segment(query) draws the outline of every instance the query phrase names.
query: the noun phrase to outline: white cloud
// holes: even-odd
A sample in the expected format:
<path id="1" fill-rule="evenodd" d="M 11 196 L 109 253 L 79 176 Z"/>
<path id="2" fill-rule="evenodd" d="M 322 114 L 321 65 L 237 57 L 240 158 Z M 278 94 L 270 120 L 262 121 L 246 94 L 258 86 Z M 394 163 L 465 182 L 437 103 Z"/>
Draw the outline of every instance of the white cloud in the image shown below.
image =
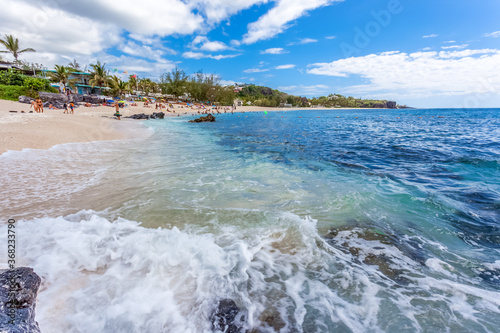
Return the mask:
<path id="1" fill-rule="evenodd" d="M 434 38 L 439 36 L 436 34 L 432 34 L 430 35 L 425 35 L 421 37 L 423 38 Z"/>
<path id="2" fill-rule="evenodd" d="M 200 52 L 195 52 L 190 51 L 183 53 L 182 57 L 189 59 L 196 59 L 209 58 L 217 60 L 225 59 L 229 58 L 233 58 L 241 55 L 241 52 L 240 54 L 220 55 L 215 55 L 207 54 Z"/>
<path id="3" fill-rule="evenodd" d="M 252 69 L 247 69 L 242 72 L 249 73 L 256 73 L 269 71 L 269 69 L 255 68 L 250 68 Z"/>
<path id="4" fill-rule="evenodd" d="M 456 43 L 456 41 L 452 40 L 448 41 L 444 41 L 443 43 Z"/>
<path id="5" fill-rule="evenodd" d="M 464 49 L 470 45 L 467 44 L 463 44 L 461 45 L 457 45 L 445 46 L 440 47 L 445 50 L 454 49 Z"/>
<path id="6" fill-rule="evenodd" d="M 241 53 L 237 54 L 222 55 L 210 56 L 210 58 L 212 58 L 216 60 L 226 59 L 233 58 L 237 57 L 241 55 Z"/>
<path id="7" fill-rule="evenodd" d="M 282 86 L 278 87 L 278 89 L 287 93 L 297 95 L 309 95 L 307 96 L 320 95 L 326 93 L 327 93 L 330 88 L 329 86 L 318 84 L 320 85 L 302 85 Z"/>
<path id="8" fill-rule="evenodd" d="M 297 42 L 290 43 L 289 45 L 302 45 L 311 43 L 315 43 L 319 41 L 318 40 L 309 38 L 303 38 Z"/>
<path id="9" fill-rule="evenodd" d="M 497 32 L 487 33 L 483 36 L 487 37 L 491 37 L 496 38 L 500 37 L 500 31 L 495 31 Z"/>
<path id="10" fill-rule="evenodd" d="M 413 97 L 420 98 L 441 95 L 454 96 L 480 92 L 485 90 L 499 94 L 500 88 L 500 77 L 496 75 L 498 66 L 500 62 L 500 50 L 485 49 L 480 50 L 445 51 L 439 52 L 419 52 L 410 54 L 398 52 L 389 52 L 339 60 L 328 63 L 320 63 L 312 64 L 307 72 L 312 74 L 342 77 L 359 76 L 363 79 L 368 81 L 368 84 L 348 87 L 344 90 L 354 94 L 371 94 Z"/>
<path id="11" fill-rule="evenodd" d="M 292 64 L 287 64 L 285 65 L 280 65 L 275 67 L 275 69 L 279 69 L 277 70 L 284 69 L 291 69 L 296 67 L 296 65 Z"/>
<path id="12" fill-rule="evenodd" d="M 282 48 L 270 48 L 263 51 L 260 51 L 261 54 L 281 54 L 288 53 Z"/>
<path id="13" fill-rule="evenodd" d="M 120 41 L 119 30 L 112 25 L 104 23 L 97 23 L 87 18 L 67 14 L 58 9 L 44 9 L 42 12 L 38 6 L 22 2 L 9 2 L 2 5 L 0 13 L 0 29 L 3 33 L 12 34 L 19 38 L 22 47 L 32 47 L 40 53 L 53 54 L 58 58 L 61 53 L 70 57 L 86 56 L 101 50 L 110 44 L 115 44 Z"/>
<path id="14" fill-rule="evenodd" d="M 337 37 L 335 36 L 328 36 L 324 38 L 328 39 L 332 40 L 330 39 L 334 39 Z"/>
<path id="15" fill-rule="evenodd" d="M 183 57 L 189 59 L 197 59 L 208 58 L 209 56 L 205 54 L 200 52 L 195 52 L 190 51 L 183 53 Z"/>
<path id="16" fill-rule="evenodd" d="M 217 52 L 229 49 L 231 48 L 224 43 L 219 41 L 211 41 L 205 36 L 197 36 L 189 46 L 194 49 L 197 49 L 205 51 L 213 52 Z"/>
<path id="17" fill-rule="evenodd" d="M 300 0 L 277 0 L 276 6 L 274 7 L 256 21 L 248 25 L 248 33 L 243 36 L 242 42 L 245 44 L 252 44 L 258 41 L 269 39 L 282 32 L 289 27 L 290 22 L 294 21 L 304 15 L 309 11 L 331 4 L 335 0 L 310 0 L 306 1 Z"/>
<path id="18" fill-rule="evenodd" d="M 167 52 L 171 54 L 175 54 L 176 52 L 170 49 L 166 49 L 167 51 L 161 50 L 163 49 L 154 48 L 148 45 L 140 45 L 132 41 L 128 41 L 128 42 L 120 44 L 117 47 L 119 50 L 127 54 L 138 57 L 150 59 L 158 61 L 162 61 L 163 57 Z"/>

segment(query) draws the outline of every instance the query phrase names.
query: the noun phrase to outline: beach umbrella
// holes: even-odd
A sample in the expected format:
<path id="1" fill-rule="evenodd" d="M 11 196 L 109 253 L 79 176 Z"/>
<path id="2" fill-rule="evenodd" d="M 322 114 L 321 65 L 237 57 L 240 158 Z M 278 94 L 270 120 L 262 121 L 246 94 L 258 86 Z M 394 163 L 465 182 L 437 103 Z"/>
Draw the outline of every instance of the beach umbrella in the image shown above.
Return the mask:
<path id="1" fill-rule="evenodd" d="M 126 103 L 126 101 L 122 100 L 120 101 L 118 102 L 120 103 Z"/>
<path id="2" fill-rule="evenodd" d="M 111 100 L 107 100 L 108 103 L 113 103 L 116 101 L 109 99 Z"/>

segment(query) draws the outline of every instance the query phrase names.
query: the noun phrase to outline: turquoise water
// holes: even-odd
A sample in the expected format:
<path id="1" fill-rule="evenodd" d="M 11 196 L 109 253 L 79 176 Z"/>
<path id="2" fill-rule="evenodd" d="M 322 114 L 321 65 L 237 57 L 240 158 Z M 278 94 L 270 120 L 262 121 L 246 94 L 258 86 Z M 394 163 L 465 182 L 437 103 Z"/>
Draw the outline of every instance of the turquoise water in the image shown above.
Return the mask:
<path id="1" fill-rule="evenodd" d="M 4 216 L 18 216 L 19 258 L 42 276 L 44 283 L 37 305 L 37 318 L 42 330 L 76 332 L 212 332 L 210 317 L 219 299 L 232 298 L 240 309 L 238 325 L 248 332 L 500 332 L 500 109 L 455 110 L 332 110 L 223 114 L 214 123 L 190 124 L 184 118 L 145 122 L 155 133 L 148 138 L 128 141 L 62 145 L 47 151 L 8 152 L 0 157 L 1 181 L 12 185 L 1 193 Z M 26 172 L 25 165 L 37 166 L 38 176 Z"/>

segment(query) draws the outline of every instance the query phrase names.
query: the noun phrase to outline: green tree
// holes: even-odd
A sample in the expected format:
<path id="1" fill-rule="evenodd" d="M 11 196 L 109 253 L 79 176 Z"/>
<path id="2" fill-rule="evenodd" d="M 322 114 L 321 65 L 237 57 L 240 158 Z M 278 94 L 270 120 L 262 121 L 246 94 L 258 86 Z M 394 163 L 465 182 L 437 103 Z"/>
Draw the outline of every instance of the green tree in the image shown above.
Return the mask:
<path id="1" fill-rule="evenodd" d="M 50 72 L 49 77 L 52 82 L 56 82 L 62 84 L 63 87 L 66 87 L 68 85 L 73 89 L 75 89 L 75 84 L 77 80 L 78 79 L 70 79 L 71 74 L 75 71 L 73 69 L 68 67 L 57 65 L 55 65 L 55 72 Z"/>
<path id="2" fill-rule="evenodd" d="M 161 84 L 162 92 L 173 95 L 177 98 L 182 95 L 186 92 L 187 80 L 188 78 L 183 70 L 179 70 L 177 67 L 169 73 L 164 73 L 161 77 Z"/>
<path id="3" fill-rule="evenodd" d="M 96 64 L 91 64 L 92 69 L 90 75 L 91 73 L 91 79 L 90 77 L 89 83 L 93 89 L 95 86 L 102 87 L 107 87 L 109 80 L 110 77 L 107 70 L 105 68 L 105 64 L 101 64 L 98 60 Z"/>
<path id="4" fill-rule="evenodd" d="M 10 53 L 14 56 L 16 64 L 18 62 L 18 58 L 20 54 L 27 52 L 37 52 L 32 48 L 20 49 L 19 42 L 19 40 L 11 35 L 10 35 L 5 34 L 4 38 L 0 38 L 0 43 L 4 45 L 4 47 L 8 50 L 4 51 L 0 51 L 2 53 Z"/>
<path id="5" fill-rule="evenodd" d="M 138 84 L 137 76 L 135 75 L 130 75 L 128 80 L 128 84 L 131 91 L 136 90 L 137 90 L 137 82 Z"/>
<path id="6" fill-rule="evenodd" d="M 125 82 L 120 79 L 115 75 L 109 80 L 110 88 L 111 86 L 111 92 L 110 90 L 111 95 L 120 97 L 124 94 L 129 91 L 129 83 Z"/>

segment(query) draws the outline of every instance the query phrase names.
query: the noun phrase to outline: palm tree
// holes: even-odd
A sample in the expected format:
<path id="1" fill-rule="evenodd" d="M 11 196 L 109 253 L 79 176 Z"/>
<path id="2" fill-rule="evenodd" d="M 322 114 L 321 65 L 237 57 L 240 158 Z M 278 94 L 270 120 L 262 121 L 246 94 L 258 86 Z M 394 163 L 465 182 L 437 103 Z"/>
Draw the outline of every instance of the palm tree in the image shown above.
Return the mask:
<path id="1" fill-rule="evenodd" d="M 109 83 L 112 89 L 110 93 L 114 96 L 120 96 L 129 91 L 129 83 L 125 82 L 120 79 L 115 75 L 109 80 Z"/>
<path id="2" fill-rule="evenodd" d="M 128 84 L 132 92 L 134 89 L 137 90 L 137 82 L 138 84 L 137 76 L 135 75 L 130 75 L 129 77 Z"/>
<path id="3" fill-rule="evenodd" d="M 107 84 L 109 80 L 109 76 L 108 72 L 105 68 L 105 64 L 101 64 L 98 60 L 96 64 L 92 64 L 90 65 L 93 69 L 91 72 L 91 80 L 90 78 L 89 83 L 93 88 L 96 86 L 100 87 L 100 88 Z"/>
<path id="4" fill-rule="evenodd" d="M 37 52 L 32 48 L 28 48 L 20 50 L 19 44 L 19 40 L 11 35 L 6 34 L 2 40 L 0 37 L 0 43 L 4 45 L 7 50 L 5 51 L 0 51 L 2 53 L 10 53 L 14 56 L 16 64 L 18 62 L 18 58 L 21 53 L 30 52 Z"/>
<path id="5" fill-rule="evenodd" d="M 72 88 L 75 89 L 75 84 L 77 80 L 78 79 L 70 79 L 71 74 L 75 71 L 73 69 L 68 67 L 57 65 L 55 65 L 55 72 L 50 73 L 49 76 L 51 81 L 53 82 L 57 82 L 61 84 L 65 87 L 68 85 Z"/>
<path id="6" fill-rule="evenodd" d="M 81 70 L 81 66 L 80 65 L 76 60 L 75 58 L 72 62 L 69 62 L 67 67 L 69 67 L 75 70 L 75 71 L 79 71 Z"/>

